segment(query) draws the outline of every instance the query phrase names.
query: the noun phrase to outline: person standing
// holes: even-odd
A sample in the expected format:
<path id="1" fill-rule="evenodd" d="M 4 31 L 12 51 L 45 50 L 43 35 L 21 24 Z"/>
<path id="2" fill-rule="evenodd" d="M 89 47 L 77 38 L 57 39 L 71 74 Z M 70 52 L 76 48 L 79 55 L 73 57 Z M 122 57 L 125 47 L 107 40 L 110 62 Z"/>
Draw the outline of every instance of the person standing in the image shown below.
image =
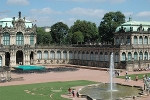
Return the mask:
<path id="1" fill-rule="evenodd" d="M 135 80 L 138 81 L 138 75 L 136 75 Z"/>
<path id="2" fill-rule="evenodd" d="M 72 96 L 75 97 L 75 93 L 73 88 L 72 92 Z"/>

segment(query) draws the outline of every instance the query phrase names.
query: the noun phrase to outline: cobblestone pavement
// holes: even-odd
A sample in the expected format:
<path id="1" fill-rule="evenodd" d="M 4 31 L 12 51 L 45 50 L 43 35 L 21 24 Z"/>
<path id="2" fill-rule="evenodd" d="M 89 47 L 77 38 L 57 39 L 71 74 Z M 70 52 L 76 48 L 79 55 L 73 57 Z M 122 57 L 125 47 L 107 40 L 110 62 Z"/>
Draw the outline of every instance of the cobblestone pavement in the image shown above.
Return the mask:
<path id="1" fill-rule="evenodd" d="M 14 85 L 25 84 L 39 83 L 44 82 L 49 82 L 60 81 L 64 81 L 81 80 L 87 80 L 101 82 L 107 82 L 105 83 L 109 82 L 109 73 L 105 72 L 107 71 L 96 70 L 88 69 L 84 69 L 80 68 L 79 70 L 75 71 L 58 72 L 53 72 L 45 73 L 39 74 L 41 73 L 22 74 L 17 74 L 13 73 L 11 74 L 12 78 L 24 77 L 22 78 L 25 80 L 12 81 L 10 82 L 0 83 L 0 86 Z M 115 78 L 115 82 L 118 83 L 126 84 L 130 85 L 141 86 L 143 87 L 143 82 L 142 80 L 136 81 L 130 80 L 132 81 L 127 82 L 123 79 Z M 73 97 L 69 95 L 63 95 L 63 97 L 69 98 L 73 100 L 86 100 L 85 98 L 81 98 Z M 128 74 L 146 73 L 150 73 L 150 71 L 144 71 L 140 72 L 128 72 Z M 134 100 L 150 100 L 150 96 L 146 96 L 148 97 L 141 98 L 137 98 Z M 123 72 L 119 74 L 121 75 L 125 75 L 125 71 L 123 71 Z M 78 91 L 79 88 L 82 88 L 80 87 L 76 87 L 76 91 L 74 92 Z"/>

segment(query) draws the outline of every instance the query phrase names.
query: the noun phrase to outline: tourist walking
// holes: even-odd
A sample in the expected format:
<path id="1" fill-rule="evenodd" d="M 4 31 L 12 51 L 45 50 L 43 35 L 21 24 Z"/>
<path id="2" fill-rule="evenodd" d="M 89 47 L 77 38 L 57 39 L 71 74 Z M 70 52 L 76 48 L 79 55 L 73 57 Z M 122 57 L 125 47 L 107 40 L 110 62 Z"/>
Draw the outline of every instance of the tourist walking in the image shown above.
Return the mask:
<path id="1" fill-rule="evenodd" d="M 75 93 L 73 88 L 72 92 L 72 96 L 75 97 Z"/>
<path id="2" fill-rule="evenodd" d="M 125 76 L 125 81 L 128 81 L 128 75 Z"/>
<path id="3" fill-rule="evenodd" d="M 71 88 L 68 89 L 69 94 L 71 94 Z"/>

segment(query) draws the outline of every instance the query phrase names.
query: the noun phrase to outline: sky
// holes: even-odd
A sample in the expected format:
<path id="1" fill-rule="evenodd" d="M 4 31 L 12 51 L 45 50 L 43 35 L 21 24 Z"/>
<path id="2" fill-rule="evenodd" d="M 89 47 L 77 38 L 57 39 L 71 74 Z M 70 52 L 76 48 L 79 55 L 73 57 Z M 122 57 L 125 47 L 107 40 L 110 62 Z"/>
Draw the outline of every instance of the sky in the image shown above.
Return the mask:
<path id="1" fill-rule="evenodd" d="M 21 16 L 26 18 L 26 19 L 31 21 L 39 27 L 50 26 L 58 22 L 62 22 L 68 25 L 69 27 L 73 25 L 76 20 L 84 20 L 96 23 L 97 27 L 98 27 L 104 15 L 109 12 L 114 11 L 112 12 L 121 11 L 125 16 L 127 21 L 130 15 L 132 18 L 132 20 L 137 21 L 146 21 L 150 22 L 150 0 L 0 0 L 0 5 L 1 3 L 0 10 L 0 19 L 8 17 L 10 18 L 14 17 L 18 17 L 18 12 L 21 11 Z"/>

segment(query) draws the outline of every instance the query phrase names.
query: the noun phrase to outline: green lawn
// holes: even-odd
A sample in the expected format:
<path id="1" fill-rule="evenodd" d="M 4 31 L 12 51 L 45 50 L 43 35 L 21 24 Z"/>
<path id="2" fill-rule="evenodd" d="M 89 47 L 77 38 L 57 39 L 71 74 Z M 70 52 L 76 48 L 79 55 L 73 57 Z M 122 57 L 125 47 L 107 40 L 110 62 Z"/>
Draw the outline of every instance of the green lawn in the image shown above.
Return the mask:
<path id="1" fill-rule="evenodd" d="M 147 75 L 145 74 L 149 75 L 147 76 L 150 77 L 150 73 L 142 73 L 140 74 L 133 74 L 127 75 L 131 77 L 131 80 L 135 80 L 135 76 L 138 75 L 138 79 L 142 79 L 144 74 Z M 119 78 L 125 79 L 125 75 L 123 76 L 116 77 Z"/>
<path id="2" fill-rule="evenodd" d="M 61 98 L 61 94 L 68 94 L 68 88 L 71 87 L 78 86 L 82 86 L 92 84 L 98 83 L 97 82 L 82 80 L 78 80 L 80 81 L 74 81 L 58 82 L 54 82 L 42 83 L 34 84 L 22 85 L 6 86 L 0 86 L 0 100 L 67 100 L 69 99 Z"/>

